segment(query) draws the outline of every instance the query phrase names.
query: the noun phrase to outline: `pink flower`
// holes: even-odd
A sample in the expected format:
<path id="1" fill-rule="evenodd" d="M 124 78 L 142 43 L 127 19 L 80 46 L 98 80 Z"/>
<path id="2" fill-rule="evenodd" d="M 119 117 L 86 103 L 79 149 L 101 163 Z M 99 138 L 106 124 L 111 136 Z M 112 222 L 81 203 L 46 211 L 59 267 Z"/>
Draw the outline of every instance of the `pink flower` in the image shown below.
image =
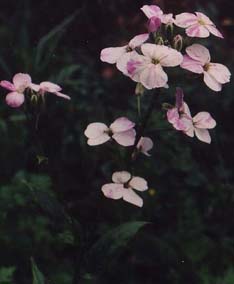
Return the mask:
<path id="1" fill-rule="evenodd" d="M 160 18 L 159 18 L 155 16 L 149 19 L 148 28 L 149 32 L 154 33 L 152 32 L 157 32 L 157 31 L 160 27 L 161 26 L 161 22 Z"/>
<path id="2" fill-rule="evenodd" d="M 150 19 L 154 17 L 159 18 L 162 23 L 165 24 L 169 24 L 174 22 L 173 15 L 174 14 L 164 14 L 163 12 L 158 6 L 154 5 L 144 5 L 141 9 L 146 16 Z"/>
<path id="3" fill-rule="evenodd" d="M 113 183 L 103 185 L 102 187 L 102 191 L 104 195 L 108 198 L 117 200 L 123 198 L 123 200 L 139 207 L 143 207 L 143 201 L 141 197 L 135 193 L 133 189 L 143 192 L 141 191 L 146 191 L 148 188 L 147 181 L 144 179 L 140 177 L 136 177 L 132 176 L 129 172 L 123 171 L 121 172 L 116 172 L 112 175 L 112 179 Z"/>
<path id="4" fill-rule="evenodd" d="M 182 90 L 178 88 L 176 94 L 176 107 L 168 110 L 167 115 L 168 120 L 173 126 L 176 130 L 183 131 L 187 135 L 194 138 L 194 134 L 200 141 L 211 144 L 211 138 L 208 129 L 212 129 L 216 126 L 216 122 L 211 116 L 208 112 L 200 112 L 192 118 L 188 105 L 183 101 L 183 94 Z"/>
<path id="5" fill-rule="evenodd" d="M 85 135 L 88 139 L 88 145 L 93 146 L 99 145 L 104 143 L 108 141 L 112 138 L 119 144 L 126 147 L 134 145 L 135 140 L 136 132 L 134 128 L 135 125 L 136 124 L 124 117 L 121 117 L 117 119 L 108 127 L 102 123 L 93 123 L 89 124 L 85 131 Z"/>
<path id="6" fill-rule="evenodd" d="M 117 63 L 119 59 L 125 55 L 129 54 L 146 41 L 148 40 L 149 36 L 149 34 L 142 34 L 135 36 L 127 45 L 120 47 L 114 47 L 106 48 L 101 51 L 101 60 L 108 63 L 113 64 Z"/>
<path id="7" fill-rule="evenodd" d="M 142 55 L 137 54 L 139 53 L 133 52 L 127 61 L 126 59 L 118 61 L 119 68 L 124 74 L 129 76 L 133 80 L 142 84 L 145 88 L 150 89 L 164 87 L 166 86 L 168 81 L 168 75 L 164 72 L 163 67 L 173 67 L 181 64 L 183 60 L 182 54 L 174 49 L 162 45 L 158 45 L 147 43 L 141 46 Z"/>
<path id="8" fill-rule="evenodd" d="M 25 90 L 29 87 L 30 87 L 31 82 L 31 78 L 28 74 L 18 73 L 13 78 L 13 83 L 12 83 L 8 81 L 2 81 L 0 82 L 0 86 L 10 91 L 12 91 L 6 95 L 6 102 L 10 107 L 17 108 L 21 106 L 24 102 L 25 99 L 24 94 Z"/>
<path id="9" fill-rule="evenodd" d="M 43 96 L 46 92 L 48 92 L 54 94 L 59 97 L 66 98 L 64 99 L 70 100 L 71 98 L 69 96 L 62 93 L 61 92 L 62 88 L 58 85 L 50 82 L 44 81 L 46 82 L 41 82 L 39 85 L 35 84 L 32 83 L 30 86 L 31 89 Z"/>
<path id="10" fill-rule="evenodd" d="M 214 24 L 207 16 L 200 12 L 196 12 L 195 14 L 189 13 L 182 13 L 176 16 L 174 24 L 178 26 L 178 27 L 185 28 L 186 30 L 186 34 L 190 37 L 195 37 L 204 38 L 209 37 L 210 33 L 218 37 L 223 38 L 223 36 L 218 30 Z"/>
<path id="11" fill-rule="evenodd" d="M 221 64 L 215 63 L 210 63 L 210 55 L 209 50 L 205 47 L 199 44 L 194 44 L 185 49 L 187 54 L 186 56 L 185 54 L 181 67 L 195 73 L 200 74 L 204 74 L 204 81 L 207 86 L 211 89 L 215 91 L 221 91 L 223 84 L 230 82 L 230 78 L 231 74 L 227 67 Z"/>
<path id="12" fill-rule="evenodd" d="M 150 155 L 148 152 L 152 149 L 154 144 L 153 143 L 152 139 L 151 139 L 148 137 L 141 137 L 137 145 L 137 148 L 139 151 L 147 156 L 151 156 Z"/>

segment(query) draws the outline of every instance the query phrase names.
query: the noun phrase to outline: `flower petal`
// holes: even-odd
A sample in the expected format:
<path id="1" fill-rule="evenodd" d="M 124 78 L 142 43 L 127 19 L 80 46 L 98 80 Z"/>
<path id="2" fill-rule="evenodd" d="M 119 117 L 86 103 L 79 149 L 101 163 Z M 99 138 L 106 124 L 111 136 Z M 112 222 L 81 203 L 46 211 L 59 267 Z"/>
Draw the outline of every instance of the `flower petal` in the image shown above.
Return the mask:
<path id="1" fill-rule="evenodd" d="M 135 49 L 135 48 L 140 46 L 141 45 L 146 41 L 149 39 L 149 34 L 147 33 L 143 33 L 145 34 L 141 34 L 136 36 L 129 42 L 129 46 L 131 49 Z"/>
<path id="2" fill-rule="evenodd" d="M 7 93 L 6 100 L 5 98 L 7 105 L 8 105 L 13 108 L 17 108 L 21 106 L 24 102 L 25 98 L 24 99 L 24 94 L 16 92 L 12 92 L 8 94 Z"/>
<path id="3" fill-rule="evenodd" d="M 190 37 L 206 38 L 209 37 L 210 33 L 206 27 L 206 26 L 201 25 L 199 24 L 195 24 L 191 26 L 186 29 L 186 34 Z"/>
<path id="4" fill-rule="evenodd" d="M 122 132 L 129 130 L 133 128 L 134 128 L 135 124 L 135 123 L 129 120 L 129 119 L 125 117 L 121 117 L 117 119 L 110 125 L 110 129 L 111 129 L 113 133 Z"/>
<path id="5" fill-rule="evenodd" d="M 220 31 L 213 25 L 207 25 L 206 27 L 209 31 L 209 32 L 218 37 L 223 39 L 224 37 Z"/>
<path id="6" fill-rule="evenodd" d="M 184 103 L 183 99 L 184 97 L 184 93 L 182 88 L 177 87 L 176 90 L 176 109 L 177 107 L 178 111 L 182 111 L 183 109 Z"/>
<path id="7" fill-rule="evenodd" d="M 101 61 L 106 62 L 111 64 L 115 64 L 118 60 L 122 56 L 126 53 L 127 53 L 127 46 L 122 46 L 124 47 L 114 47 L 106 48 L 101 51 Z"/>
<path id="8" fill-rule="evenodd" d="M 174 23 L 179 27 L 184 28 L 188 28 L 188 27 L 197 23 L 197 16 L 191 13 L 183 13 L 176 15 Z"/>
<path id="9" fill-rule="evenodd" d="M 135 129 L 131 129 L 123 132 L 119 132 L 115 133 L 112 137 L 117 143 L 125 147 L 133 146 L 135 142 L 136 133 Z"/>
<path id="10" fill-rule="evenodd" d="M 203 129 L 195 128 L 195 132 L 196 136 L 200 141 L 210 144 L 211 142 L 211 138 L 208 130 L 207 129 Z"/>
<path id="11" fill-rule="evenodd" d="M 40 85 L 40 89 L 44 91 L 44 92 L 48 92 L 53 93 L 60 92 L 62 90 L 60 86 L 56 84 L 50 82 L 44 81 L 46 82 L 41 82 Z"/>
<path id="12" fill-rule="evenodd" d="M 34 91 L 37 92 L 41 91 L 40 90 L 40 85 L 38 84 L 31 83 L 29 87 Z"/>
<path id="13" fill-rule="evenodd" d="M 133 177 L 129 183 L 129 185 L 130 187 L 139 191 L 146 191 L 148 189 L 148 185 L 146 180 L 140 177 Z"/>
<path id="14" fill-rule="evenodd" d="M 216 126 L 216 122 L 208 112 L 200 112 L 195 116 L 193 117 L 193 121 L 195 128 L 206 129 L 211 129 L 215 127 Z"/>
<path id="15" fill-rule="evenodd" d="M 143 205 L 143 201 L 141 197 L 135 193 L 132 189 L 128 188 L 129 189 L 124 188 L 123 191 L 123 198 L 125 201 L 130 203 L 139 207 L 142 207 Z"/>
<path id="16" fill-rule="evenodd" d="M 110 184 L 106 184 L 102 186 L 102 189 L 101 189 L 104 195 L 108 198 L 116 200 L 121 199 L 123 196 L 123 185 L 119 184 L 111 183 Z"/>
<path id="17" fill-rule="evenodd" d="M 141 9 L 143 12 L 149 19 L 155 16 L 161 16 L 163 15 L 163 11 L 160 9 L 161 8 L 155 5 L 144 5 Z"/>
<path id="18" fill-rule="evenodd" d="M 198 61 L 197 61 L 186 55 L 184 55 L 183 60 L 183 61 L 180 66 L 182 68 L 190 71 L 194 73 L 201 74 L 202 74 L 204 70 L 202 64 Z"/>
<path id="19" fill-rule="evenodd" d="M 131 178 L 131 174 L 129 172 L 125 171 L 119 171 L 121 172 L 117 172 L 113 173 L 112 177 L 112 181 L 115 183 L 120 184 L 124 184 L 128 182 Z"/>
<path id="20" fill-rule="evenodd" d="M 164 87 L 167 84 L 168 78 L 167 74 L 164 71 L 160 64 L 154 65 L 156 64 L 149 64 L 147 68 L 146 67 L 140 75 L 140 81 L 145 88 L 149 89 Z"/>
<path id="21" fill-rule="evenodd" d="M 198 22 L 199 20 L 201 21 L 206 25 L 214 25 L 214 23 L 208 18 L 210 17 L 208 17 L 204 14 L 200 12 L 195 12 L 195 13 L 197 16 Z"/>
<path id="22" fill-rule="evenodd" d="M 16 89 L 14 85 L 14 84 L 11 83 L 11 82 L 3 80 L 3 81 L 0 82 L 0 86 L 10 91 L 14 91 L 12 92 L 16 91 Z"/>
<path id="23" fill-rule="evenodd" d="M 230 82 L 231 73 L 230 73 L 229 69 L 225 66 L 221 64 L 215 63 L 210 63 L 209 66 L 208 71 L 207 71 L 211 76 L 215 78 L 215 80 L 221 84 L 224 84 Z"/>
<path id="24" fill-rule="evenodd" d="M 189 57 L 199 62 L 203 65 L 204 65 L 210 62 L 210 53 L 208 49 L 202 45 L 198 44 L 194 44 L 186 48 L 186 53 L 187 53 Z"/>
<path id="25" fill-rule="evenodd" d="M 107 134 L 105 133 L 100 136 L 96 138 L 92 138 L 88 139 L 87 144 L 90 146 L 95 146 L 103 144 L 110 140 L 112 138 Z"/>
<path id="26" fill-rule="evenodd" d="M 151 138 L 147 137 L 141 137 L 137 145 L 137 147 L 141 152 L 147 156 L 149 156 L 151 155 L 147 152 L 150 151 L 152 149 L 154 144 Z"/>
<path id="27" fill-rule="evenodd" d="M 31 77 L 27 74 L 21 73 L 16 74 L 13 78 L 13 83 L 16 89 L 21 91 L 22 92 L 28 87 L 29 87 L 32 81 L 31 82 Z"/>
<path id="28" fill-rule="evenodd" d="M 109 129 L 105 124 L 97 122 L 96 123 L 92 123 L 88 125 L 84 133 L 87 138 L 92 138 L 90 139 L 98 138 L 98 137 L 103 135 L 106 131 L 107 133 Z"/>
<path id="29" fill-rule="evenodd" d="M 219 83 L 212 75 L 207 72 L 204 72 L 204 81 L 207 86 L 214 91 L 216 91 L 217 92 L 222 90 L 222 84 Z"/>
<path id="30" fill-rule="evenodd" d="M 59 97 L 61 97 L 68 100 L 71 100 L 71 97 L 60 92 L 55 92 L 54 94 Z"/>

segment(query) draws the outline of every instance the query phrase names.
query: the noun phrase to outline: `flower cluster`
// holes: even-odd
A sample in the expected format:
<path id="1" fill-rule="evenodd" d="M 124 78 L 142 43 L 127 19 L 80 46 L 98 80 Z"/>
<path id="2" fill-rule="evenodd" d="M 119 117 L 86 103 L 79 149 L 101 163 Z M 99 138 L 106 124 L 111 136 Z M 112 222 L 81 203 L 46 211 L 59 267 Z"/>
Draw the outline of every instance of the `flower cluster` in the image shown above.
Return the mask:
<path id="1" fill-rule="evenodd" d="M 47 81 L 43 82 L 38 85 L 33 83 L 31 78 L 29 74 L 17 73 L 13 78 L 12 83 L 4 80 L 0 82 L 0 86 L 11 92 L 6 95 L 6 104 L 13 108 L 17 108 L 19 107 L 24 103 L 25 99 L 25 94 L 27 90 L 29 90 L 31 94 L 35 94 L 43 97 L 47 92 L 50 93 L 54 94 L 59 97 L 62 97 L 66 99 L 70 100 L 70 97 L 66 95 L 61 93 L 62 88 L 56 84 Z"/>
<path id="2" fill-rule="evenodd" d="M 148 19 L 148 32 L 136 36 L 125 45 L 120 47 L 111 47 L 103 49 L 100 57 L 102 61 L 111 64 L 116 64 L 117 69 L 132 80 L 137 83 L 136 95 L 141 96 L 149 90 L 161 88 L 169 88 L 170 80 L 167 71 L 168 67 L 172 68 L 179 67 L 181 71 L 186 70 L 200 75 L 207 86 L 212 90 L 217 92 L 222 90 L 222 86 L 230 81 L 231 74 L 227 67 L 219 63 L 212 63 L 209 50 L 203 45 L 193 42 L 194 38 L 207 38 L 211 34 L 219 38 L 223 38 L 223 36 L 212 21 L 207 16 L 200 12 L 190 13 L 182 13 L 174 16 L 173 14 L 165 14 L 157 5 L 144 5 L 141 9 Z M 130 146 L 134 147 L 134 153 L 141 152 L 148 156 L 148 152 L 153 146 L 153 142 L 149 137 L 141 137 L 145 129 L 138 134 L 134 129 L 135 124 L 126 118 L 117 118 L 109 127 L 102 123 L 93 123 L 88 126 L 85 133 L 88 139 L 88 144 L 92 146 L 102 144 L 113 139 L 119 144 L 126 147 Z M 176 101 L 175 106 L 167 104 L 167 112 L 166 116 L 168 121 L 174 129 L 185 134 L 190 137 L 196 136 L 200 141 L 207 143 L 211 143 L 211 137 L 208 129 L 212 129 L 216 126 L 216 122 L 209 113 L 204 111 L 192 116 L 188 104 L 184 102 L 184 94 L 182 88 L 177 88 L 176 93 Z M 106 197 L 114 199 L 123 199 L 128 202 L 141 207 L 143 203 L 142 199 L 132 190 L 144 191 L 148 188 L 147 183 L 144 179 L 132 176 L 129 172 L 123 171 L 114 173 L 112 177 L 113 183 L 104 185 L 102 191 Z"/>

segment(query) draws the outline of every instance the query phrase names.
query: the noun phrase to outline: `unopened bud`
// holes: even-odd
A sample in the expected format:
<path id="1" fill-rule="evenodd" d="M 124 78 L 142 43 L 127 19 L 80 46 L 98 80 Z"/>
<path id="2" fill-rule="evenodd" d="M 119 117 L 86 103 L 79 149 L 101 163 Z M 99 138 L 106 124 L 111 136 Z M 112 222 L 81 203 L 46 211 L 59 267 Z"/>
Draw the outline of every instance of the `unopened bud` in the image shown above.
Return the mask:
<path id="1" fill-rule="evenodd" d="M 31 100 L 32 104 L 35 104 L 36 105 L 38 101 L 38 96 L 34 94 L 31 96 Z"/>
<path id="2" fill-rule="evenodd" d="M 158 45 L 164 45 L 164 41 L 162 37 L 158 37 L 157 39 L 156 37 L 155 43 Z"/>
<path id="3" fill-rule="evenodd" d="M 143 95 L 145 91 L 145 87 L 140 83 L 137 83 L 135 91 L 136 96 L 137 95 Z"/>
<path id="4" fill-rule="evenodd" d="M 183 38 L 182 36 L 178 34 L 178 35 L 175 36 L 173 40 L 173 46 L 177 51 L 181 51 L 183 47 Z"/>
<path id="5" fill-rule="evenodd" d="M 171 38 L 173 35 L 174 31 L 174 27 L 173 22 L 168 22 L 165 27 L 166 32 L 167 36 L 167 38 Z"/>
<path id="6" fill-rule="evenodd" d="M 159 18 L 155 16 L 153 18 L 152 16 L 149 20 L 148 25 L 148 31 L 151 33 L 157 32 L 161 25 L 161 21 L 160 18 Z"/>

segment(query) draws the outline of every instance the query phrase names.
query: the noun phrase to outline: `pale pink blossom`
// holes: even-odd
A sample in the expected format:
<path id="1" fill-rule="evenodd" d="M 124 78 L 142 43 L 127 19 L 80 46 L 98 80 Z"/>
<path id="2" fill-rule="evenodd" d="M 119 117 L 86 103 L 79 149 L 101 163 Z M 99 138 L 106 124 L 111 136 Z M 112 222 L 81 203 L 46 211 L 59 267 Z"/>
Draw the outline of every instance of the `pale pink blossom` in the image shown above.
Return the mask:
<path id="1" fill-rule="evenodd" d="M 157 32 L 157 31 L 160 27 L 161 26 L 161 22 L 160 18 L 159 18 L 155 16 L 151 18 L 150 17 L 148 24 L 148 31 L 152 33 Z"/>
<path id="2" fill-rule="evenodd" d="M 106 184 L 102 186 L 102 191 L 104 195 L 108 198 L 117 200 L 122 198 L 123 200 L 132 204 L 136 206 L 141 207 L 143 206 L 143 201 L 141 197 L 137 194 L 135 193 L 134 189 L 141 192 L 145 191 L 148 189 L 148 185 L 146 180 L 140 177 L 136 177 L 131 175 L 129 172 L 123 171 L 121 172 L 116 172 L 112 175 L 112 179 L 113 183 Z"/>
<path id="3" fill-rule="evenodd" d="M 194 134 L 201 141 L 210 144 L 211 142 L 211 138 L 208 129 L 212 129 L 216 126 L 216 122 L 208 112 L 200 112 L 192 118 L 190 110 L 188 106 L 183 100 L 183 93 L 181 89 L 177 89 L 176 98 L 176 107 L 168 110 L 167 115 L 168 120 L 173 126 L 177 130 L 181 131 L 190 137 L 194 137 Z"/>
<path id="4" fill-rule="evenodd" d="M 150 19 L 154 17 L 155 17 L 159 18 L 162 23 L 165 24 L 170 24 L 174 22 L 173 15 L 174 14 L 164 14 L 162 10 L 158 6 L 154 5 L 144 5 L 141 9 L 146 16 Z"/>
<path id="5" fill-rule="evenodd" d="M 209 37 L 210 33 L 218 37 L 223 38 L 223 36 L 218 30 L 215 25 L 207 16 L 200 12 L 196 12 L 195 14 L 191 13 L 182 13 L 176 16 L 174 23 L 179 27 L 187 29 L 186 30 L 186 34 L 190 37 L 206 38 Z"/>
<path id="6" fill-rule="evenodd" d="M 128 59 L 128 60 L 124 59 L 119 61 L 119 68 L 125 75 L 129 76 L 133 80 L 142 84 L 145 88 L 150 89 L 163 87 L 167 86 L 168 79 L 167 75 L 163 69 L 163 67 L 174 67 L 180 65 L 183 60 L 182 54 L 174 49 L 166 46 L 147 43 L 141 46 L 142 56 L 134 51 Z"/>
<path id="7" fill-rule="evenodd" d="M 137 145 L 137 147 L 138 151 L 139 151 L 147 156 L 150 156 L 149 152 L 153 147 L 154 145 L 152 139 L 148 137 L 141 137 Z"/>
<path id="8" fill-rule="evenodd" d="M 134 145 L 135 140 L 136 132 L 134 128 L 135 124 L 127 118 L 125 117 L 121 117 L 117 119 L 108 127 L 107 125 L 98 122 L 89 124 L 85 131 L 85 135 L 88 139 L 87 143 L 91 146 L 94 146 L 102 144 L 108 141 L 112 138 L 113 139 L 119 144 L 126 147 Z"/>
<path id="9" fill-rule="evenodd" d="M 204 75 L 204 81 L 207 86 L 211 89 L 215 91 L 222 91 L 222 84 L 226 84 L 226 83 L 230 82 L 230 78 L 231 74 L 227 67 L 221 64 L 217 63 L 210 63 L 211 60 L 209 50 L 205 47 L 199 44 L 194 44 L 186 48 L 187 55 L 185 55 L 182 62 L 181 67 L 195 73 Z"/>
<path id="10" fill-rule="evenodd" d="M 31 81 L 31 77 L 27 74 L 21 73 L 17 73 L 13 78 L 13 83 L 12 83 L 8 81 L 2 81 L 0 82 L 0 86 L 10 91 L 12 91 L 6 95 L 6 102 L 10 107 L 17 108 L 21 106 L 24 102 L 25 99 L 24 94 L 25 90 L 30 87 Z"/>
<path id="11" fill-rule="evenodd" d="M 62 89 L 59 85 L 46 81 L 45 82 L 41 82 L 38 86 L 38 84 L 33 84 L 33 82 L 30 86 L 30 88 L 39 94 L 43 96 L 44 96 L 44 94 L 48 92 L 49 93 L 55 94 L 56 96 L 61 97 L 65 99 L 70 100 L 70 98 L 69 96 L 62 93 L 61 94 Z"/>
<path id="12" fill-rule="evenodd" d="M 141 46 L 144 42 L 148 40 L 149 36 L 148 32 L 147 34 L 145 33 L 146 34 L 141 34 L 134 37 L 128 44 L 121 47 L 112 47 L 106 48 L 101 51 L 101 57 L 100 57 L 103 62 L 106 62 L 112 64 L 118 63 L 118 60 L 122 57 L 129 54 L 134 51 L 137 47 Z"/>

